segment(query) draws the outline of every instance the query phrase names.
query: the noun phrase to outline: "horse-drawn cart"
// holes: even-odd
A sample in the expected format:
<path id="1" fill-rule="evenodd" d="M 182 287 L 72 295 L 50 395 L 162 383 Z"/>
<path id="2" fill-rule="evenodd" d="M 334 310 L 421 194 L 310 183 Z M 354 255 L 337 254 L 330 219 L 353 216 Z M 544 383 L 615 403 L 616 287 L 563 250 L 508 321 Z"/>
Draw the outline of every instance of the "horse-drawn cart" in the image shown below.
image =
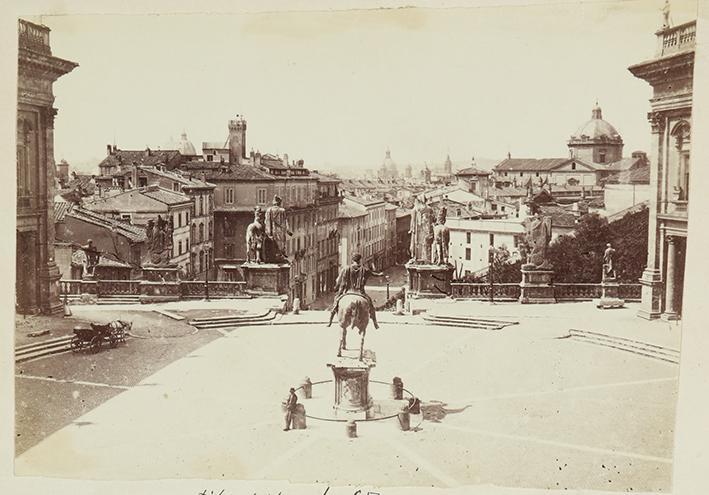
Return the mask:
<path id="1" fill-rule="evenodd" d="M 102 324 L 90 323 L 90 327 L 74 327 L 74 336 L 71 341 L 71 347 L 72 351 L 77 352 L 85 349 L 96 354 L 105 343 L 114 349 L 120 343 L 125 343 L 126 335 L 127 331 L 131 329 L 131 323 L 116 320 L 106 324 Z"/>

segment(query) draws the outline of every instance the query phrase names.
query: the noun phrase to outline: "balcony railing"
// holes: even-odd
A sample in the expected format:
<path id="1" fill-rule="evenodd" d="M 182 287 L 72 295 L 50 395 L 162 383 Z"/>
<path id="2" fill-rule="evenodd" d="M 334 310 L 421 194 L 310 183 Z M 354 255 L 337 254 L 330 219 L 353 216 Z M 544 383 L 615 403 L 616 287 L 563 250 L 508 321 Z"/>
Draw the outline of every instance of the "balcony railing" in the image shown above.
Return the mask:
<path id="1" fill-rule="evenodd" d="M 601 297 L 601 284 L 585 284 L 563 283 L 554 283 L 554 295 L 557 300 L 562 301 L 580 301 L 596 299 Z"/>
<path id="2" fill-rule="evenodd" d="M 60 280 L 60 287 L 61 295 L 71 295 L 91 294 L 97 297 L 116 295 L 131 295 L 152 294 L 175 295 L 182 299 L 203 299 L 206 294 L 204 281 L 157 282 L 135 280 Z M 245 296 L 245 281 L 209 281 L 209 298 L 228 298 Z"/>
<path id="3" fill-rule="evenodd" d="M 20 20 L 19 23 L 19 46 L 22 48 L 26 48 L 35 51 L 51 54 L 51 51 L 49 43 L 49 35 L 50 31 L 47 27 Z"/>
<path id="4" fill-rule="evenodd" d="M 662 56 L 686 50 L 693 49 L 695 45 L 696 33 L 696 21 L 692 21 L 687 23 L 657 31 L 658 41 L 658 56 Z"/>

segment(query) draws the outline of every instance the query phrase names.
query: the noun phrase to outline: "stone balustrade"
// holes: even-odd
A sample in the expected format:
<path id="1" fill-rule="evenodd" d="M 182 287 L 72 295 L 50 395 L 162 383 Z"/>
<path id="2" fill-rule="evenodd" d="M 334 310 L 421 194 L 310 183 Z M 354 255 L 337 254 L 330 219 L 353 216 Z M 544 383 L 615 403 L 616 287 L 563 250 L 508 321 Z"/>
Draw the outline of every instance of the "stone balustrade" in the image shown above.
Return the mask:
<path id="1" fill-rule="evenodd" d="M 143 280 L 60 280 L 60 287 L 61 295 L 73 295 L 90 294 L 98 297 L 115 295 L 156 296 L 164 296 L 174 299 L 201 299 L 205 297 L 205 281 L 187 281 L 159 282 Z M 209 281 L 209 298 L 221 298 L 242 297 L 246 295 L 245 282 L 241 281 Z"/>
<path id="2" fill-rule="evenodd" d="M 559 301 L 590 301 L 601 297 L 602 292 L 601 283 L 554 283 L 554 297 Z M 457 299 L 490 300 L 490 284 L 484 283 L 451 282 L 452 297 Z M 520 296 L 520 283 L 494 283 L 493 288 L 493 298 L 497 301 L 517 301 Z M 620 297 L 627 301 L 639 301 L 641 296 L 641 284 L 620 283 L 619 288 Z"/>
<path id="3" fill-rule="evenodd" d="M 695 45 L 696 35 L 696 20 L 676 26 L 666 28 L 657 32 L 658 40 L 658 56 L 663 56 L 682 51 L 693 49 Z"/>

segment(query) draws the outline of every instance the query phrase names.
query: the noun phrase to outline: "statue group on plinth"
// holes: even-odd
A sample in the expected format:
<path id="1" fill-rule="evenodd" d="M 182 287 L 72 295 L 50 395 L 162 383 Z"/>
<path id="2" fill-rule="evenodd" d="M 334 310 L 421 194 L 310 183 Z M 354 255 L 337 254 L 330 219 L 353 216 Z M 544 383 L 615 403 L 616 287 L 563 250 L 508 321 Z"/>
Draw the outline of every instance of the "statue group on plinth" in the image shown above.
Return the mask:
<path id="1" fill-rule="evenodd" d="M 287 263 L 286 248 L 286 235 L 292 236 L 288 223 L 286 211 L 282 204 L 282 199 L 276 195 L 271 206 L 264 211 L 259 206 L 254 209 L 254 220 L 246 229 L 247 263 Z"/>
<path id="2" fill-rule="evenodd" d="M 173 245 L 173 223 L 171 215 L 167 220 L 163 219 L 161 215 L 157 215 L 157 220 L 150 219 L 147 224 L 146 233 L 150 264 L 157 266 L 165 266 L 169 264 L 171 258 Z"/>
<path id="3" fill-rule="evenodd" d="M 525 230 L 525 237 L 522 249 L 523 259 L 524 263 L 523 268 L 527 270 L 551 270 L 552 266 L 548 258 L 548 248 L 552 235 L 552 226 L 551 217 L 540 215 L 536 207 L 532 206 L 530 209 L 531 215 L 527 217 L 524 222 Z"/>
<path id="4" fill-rule="evenodd" d="M 411 258 L 408 264 L 423 264 L 448 265 L 449 230 L 446 224 L 446 208 L 442 207 L 436 214 L 428 199 L 424 196 L 417 198 L 412 212 L 409 232 L 411 236 L 410 245 Z"/>
<path id="5" fill-rule="evenodd" d="M 617 280 L 615 257 L 615 250 L 610 243 L 607 243 L 603 256 L 601 291 L 601 298 L 595 301 L 597 307 L 602 309 L 617 308 L 622 308 L 625 302 L 620 296 L 620 286 Z"/>

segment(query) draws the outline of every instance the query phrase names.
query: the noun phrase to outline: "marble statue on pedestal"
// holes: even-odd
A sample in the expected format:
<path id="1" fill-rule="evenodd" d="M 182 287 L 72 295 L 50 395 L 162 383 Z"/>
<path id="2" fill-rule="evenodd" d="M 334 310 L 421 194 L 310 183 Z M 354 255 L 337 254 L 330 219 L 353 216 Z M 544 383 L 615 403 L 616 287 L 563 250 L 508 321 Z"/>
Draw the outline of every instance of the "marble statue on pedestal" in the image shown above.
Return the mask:
<path id="1" fill-rule="evenodd" d="M 161 215 L 158 215 L 157 220 L 149 220 L 146 228 L 147 243 L 149 250 L 151 264 L 160 266 L 168 264 L 171 256 L 173 246 L 172 242 L 173 226 L 171 216 L 167 221 L 163 219 Z"/>
<path id="2" fill-rule="evenodd" d="M 265 250 L 267 261 L 283 262 L 286 261 L 286 235 L 293 236 L 288 223 L 286 211 L 282 204 L 282 199 L 276 195 L 273 200 L 273 204 L 265 211 L 265 233 L 270 242 L 270 249 Z"/>
<path id="3" fill-rule="evenodd" d="M 426 202 L 426 198 L 419 197 L 412 212 L 410 228 L 409 232 L 411 235 L 410 249 L 412 258 L 409 262 L 415 264 L 426 263 L 430 263 L 432 258 L 432 248 L 434 237 L 434 215 L 433 208 Z"/>
<path id="4" fill-rule="evenodd" d="M 614 261 L 615 254 L 615 250 L 610 243 L 608 243 L 604 252 L 603 259 L 603 280 L 614 280 L 616 277 L 616 273 Z"/>
<path id="5" fill-rule="evenodd" d="M 445 225 L 446 221 L 446 207 L 439 209 L 436 224 L 433 229 L 434 233 L 433 242 L 433 264 L 440 265 L 447 265 L 449 257 L 448 252 L 450 239 L 449 228 Z"/>
<path id="6" fill-rule="evenodd" d="M 264 223 L 265 217 L 264 212 L 258 207 L 256 207 L 254 213 L 254 221 L 248 226 L 246 231 L 247 263 L 265 263 L 264 249 L 265 229 Z"/>
<path id="7" fill-rule="evenodd" d="M 548 246 L 551 240 L 552 230 L 551 218 L 546 216 L 542 216 L 536 211 L 524 221 L 526 234 L 525 239 L 527 250 L 527 265 L 533 265 L 532 269 L 536 269 L 547 270 L 552 268 L 548 258 Z"/>

